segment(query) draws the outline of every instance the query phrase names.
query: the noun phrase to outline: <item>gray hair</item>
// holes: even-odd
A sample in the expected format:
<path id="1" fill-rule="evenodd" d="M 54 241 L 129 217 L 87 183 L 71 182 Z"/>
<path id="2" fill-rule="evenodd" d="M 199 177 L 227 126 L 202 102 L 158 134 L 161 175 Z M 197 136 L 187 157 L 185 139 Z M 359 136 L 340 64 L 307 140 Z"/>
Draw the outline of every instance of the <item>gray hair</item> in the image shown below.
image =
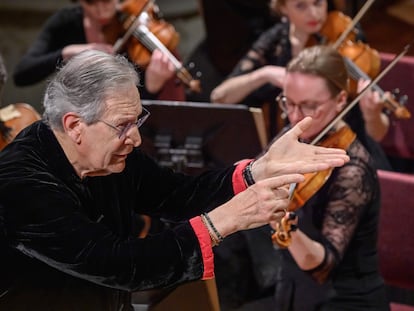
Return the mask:
<path id="1" fill-rule="evenodd" d="M 43 119 L 54 129 L 59 130 L 63 130 L 62 119 L 65 114 L 69 112 L 76 112 L 88 125 L 96 122 L 102 115 L 106 106 L 105 101 L 110 95 L 121 91 L 125 87 L 130 87 L 131 84 L 138 85 L 139 78 L 134 66 L 124 57 L 120 55 L 112 55 L 99 51 L 93 50 L 89 50 L 80 53 L 73 57 L 64 65 L 60 69 L 55 76 L 49 83 L 46 89 L 43 102 L 44 110 Z"/>

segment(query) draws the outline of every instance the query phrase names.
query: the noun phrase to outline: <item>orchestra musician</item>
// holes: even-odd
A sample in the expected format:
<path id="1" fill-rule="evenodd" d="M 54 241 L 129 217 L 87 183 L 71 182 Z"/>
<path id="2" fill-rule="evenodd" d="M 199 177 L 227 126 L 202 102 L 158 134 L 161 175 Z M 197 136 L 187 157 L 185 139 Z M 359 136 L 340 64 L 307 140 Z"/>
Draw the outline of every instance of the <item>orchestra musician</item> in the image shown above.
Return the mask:
<path id="1" fill-rule="evenodd" d="M 21 59 L 15 68 L 13 75 L 14 81 L 17 86 L 27 86 L 38 82 L 53 74 L 61 61 L 65 61 L 83 50 L 95 49 L 110 53 L 114 53 L 113 44 L 107 41 L 105 27 L 111 24 L 117 16 L 119 5 L 119 0 L 71 0 L 79 4 L 60 9 L 46 21 L 40 33 L 27 52 Z M 139 88 L 143 98 L 148 99 L 184 100 L 185 95 L 183 86 L 177 83 L 175 76 L 175 68 L 168 57 L 159 50 L 155 50 L 152 54 L 148 66 L 144 68 L 136 68 L 141 75 L 142 84 Z"/>
<path id="2" fill-rule="evenodd" d="M 347 164 L 339 168 L 334 168 L 326 178 L 310 178 L 314 175 L 307 175 L 304 182 L 296 186 L 293 197 L 302 196 L 302 205 L 290 208 L 282 222 L 272 222 L 271 227 L 267 226 L 247 232 L 241 232 L 236 235 L 249 235 L 247 246 L 254 257 L 253 262 L 264 262 L 267 266 L 260 269 L 273 277 L 272 284 L 273 295 L 255 302 L 260 305 L 259 309 L 277 311 L 378 310 L 389 310 L 389 304 L 385 290 L 384 282 L 379 272 L 377 246 L 378 223 L 380 210 L 380 188 L 373 158 L 356 135 L 342 119 L 335 123 L 330 123 L 347 104 L 348 74 L 342 56 L 332 47 L 319 45 L 304 49 L 288 64 L 282 92 L 278 98 L 278 102 L 288 118 L 289 124 L 279 135 L 310 115 L 316 121 L 307 132 L 300 136 L 301 141 L 310 143 L 326 128 L 330 129 L 317 144 L 328 145 L 344 148 L 351 159 Z M 288 238 L 280 239 L 278 233 L 283 229 Z M 301 184 L 305 184 L 308 189 L 302 189 Z M 271 235 L 271 229 L 276 230 L 275 234 Z"/>
<path id="3" fill-rule="evenodd" d="M 331 11 L 326 0 L 271 0 L 270 9 L 281 16 L 281 22 L 277 23 L 262 34 L 238 63 L 228 77 L 211 92 L 211 101 L 218 103 L 235 104 L 239 103 L 263 108 L 265 115 L 269 134 L 272 138 L 284 125 L 284 121 L 280 119 L 281 112 L 274 104 L 274 98 L 280 93 L 285 73 L 285 67 L 289 61 L 308 45 L 310 41 L 323 44 L 325 39 L 320 33 L 326 22 Z M 356 106 L 355 110 L 360 110 L 348 116 L 352 120 L 352 125 L 364 126 L 370 138 L 378 142 L 384 137 L 389 127 L 389 118 L 382 110 L 375 107 L 381 107 L 378 95 L 373 95 L 378 99 L 372 103 L 374 107 L 364 105 Z M 361 31 L 358 31 L 358 39 L 363 39 Z M 389 164 L 384 163 L 384 168 L 389 168 Z M 364 84 L 361 80 L 359 88 L 362 88 Z M 329 27 L 336 23 L 329 23 Z M 377 150 L 380 146 L 374 146 Z"/>
<path id="4" fill-rule="evenodd" d="M 292 220 L 299 228 L 290 233 L 291 241 L 287 248 L 280 248 L 276 250 L 278 256 L 277 265 L 278 274 L 274 299 L 276 306 L 275 310 L 389 310 L 384 284 L 378 268 L 377 239 L 380 204 L 380 190 L 374 162 L 372 157 L 355 134 L 345 140 L 346 150 L 352 160 L 344 166 L 334 170 L 328 179 L 316 193 L 307 200 L 304 206 L 296 211 L 297 217 Z M 288 118 L 291 127 L 307 116 L 312 116 L 316 121 L 309 131 L 299 137 L 304 141 L 310 142 L 347 104 L 348 74 L 341 55 L 332 48 L 324 46 L 316 46 L 303 51 L 287 65 L 287 72 L 279 102 Z M 335 135 L 343 128 L 349 127 L 345 122 L 339 121 L 326 136 Z"/>
<path id="5" fill-rule="evenodd" d="M 297 139 L 313 123 L 311 118 L 305 119 L 269 147 L 265 153 L 253 161 L 246 159 L 228 167 L 209 171 L 197 176 L 184 175 L 160 166 L 138 148 L 141 143 L 139 128 L 151 114 L 143 107 L 137 86 L 139 82 L 134 66 L 121 55 L 111 55 L 101 51 L 89 50 L 76 54 L 60 69 L 49 83 L 45 91 L 43 120 L 28 127 L 0 153 L 0 238 L 4 247 L 1 251 L 0 310 L 101 310 L 120 311 L 131 310 L 130 291 L 169 288 L 192 280 L 213 278 L 214 274 L 212 247 L 236 231 L 254 228 L 281 219 L 289 202 L 287 185 L 305 180 L 302 173 L 318 171 L 345 164 L 350 158 L 340 148 L 327 148 L 301 143 Z M 170 220 L 176 224 L 159 233 L 139 239 L 135 221 L 135 212 Z"/>

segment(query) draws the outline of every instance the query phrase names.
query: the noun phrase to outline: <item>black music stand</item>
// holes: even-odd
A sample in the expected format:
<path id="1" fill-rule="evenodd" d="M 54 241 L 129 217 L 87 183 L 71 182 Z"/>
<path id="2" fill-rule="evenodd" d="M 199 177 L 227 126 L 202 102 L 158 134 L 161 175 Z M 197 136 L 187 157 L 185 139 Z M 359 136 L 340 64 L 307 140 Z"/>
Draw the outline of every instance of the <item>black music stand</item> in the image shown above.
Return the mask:
<path id="1" fill-rule="evenodd" d="M 251 108 L 241 105 L 231 105 L 191 102 L 142 100 L 142 104 L 150 111 L 151 115 L 140 129 L 142 140 L 141 148 L 148 154 L 156 159 L 160 164 L 185 173 L 193 174 L 200 173 L 207 169 L 221 167 L 232 164 L 240 159 L 254 157 L 261 152 L 267 144 L 267 140 L 263 116 L 260 108 Z M 173 289 L 143 291 L 132 293 L 132 299 L 135 311 L 168 311 L 173 309 L 184 311 L 198 310 L 203 311 L 220 311 L 215 280 L 211 280 L 190 282 Z"/>
<path id="2" fill-rule="evenodd" d="M 231 165 L 242 158 L 252 158 L 261 152 L 267 143 L 261 109 L 257 108 L 251 108 L 241 105 L 231 105 L 191 102 L 164 101 L 150 100 L 142 100 L 142 103 L 152 114 L 140 130 L 143 141 L 141 147 L 145 152 L 156 159 L 160 165 L 172 168 L 177 171 L 193 174 L 209 169 Z"/>

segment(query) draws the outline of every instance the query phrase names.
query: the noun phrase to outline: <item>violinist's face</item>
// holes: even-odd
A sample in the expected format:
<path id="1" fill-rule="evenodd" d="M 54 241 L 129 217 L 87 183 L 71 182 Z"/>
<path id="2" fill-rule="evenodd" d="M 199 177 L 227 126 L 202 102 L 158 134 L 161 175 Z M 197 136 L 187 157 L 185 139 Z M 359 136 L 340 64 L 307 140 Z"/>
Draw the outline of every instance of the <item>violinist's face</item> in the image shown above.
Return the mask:
<path id="1" fill-rule="evenodd" d="M 290 123 L 294 125 L 307 116 L 311 116 L 314 120 L 311 127 L 300 137 L 305 140 L 309 140 L 313 138 L 331 122 L 334 118 L 343 108 L 346 103 L 346 91 L 341 91 L 337 96 L 333 96 L 329 90 L 324 78 L 315 75 L 296 72 L 289 72 L 285 78 L 283 92 L 286 97 L 286 103 L 288 108 L 286 112 Z"/>
<path id="2" fill-rule="evenodd" d="M 81 0 L 80 3 L 83 9 L 85 15 L 91 19 L 95 23 L 99 24 L 103 26 L 107 24 L 112 20 L 115 15 L 117 8 L 119 0 Z"/>
<path id="3" fill-rule="evenodd" d="M 302 32 L 306 34 L 312 34 L 320 31 L 327 17 L 327 0 L 286 0 L 286 3 L 281 8 L 282 13 L 287 17 L 292 25 L 294 25 L 296 30 Z"/>

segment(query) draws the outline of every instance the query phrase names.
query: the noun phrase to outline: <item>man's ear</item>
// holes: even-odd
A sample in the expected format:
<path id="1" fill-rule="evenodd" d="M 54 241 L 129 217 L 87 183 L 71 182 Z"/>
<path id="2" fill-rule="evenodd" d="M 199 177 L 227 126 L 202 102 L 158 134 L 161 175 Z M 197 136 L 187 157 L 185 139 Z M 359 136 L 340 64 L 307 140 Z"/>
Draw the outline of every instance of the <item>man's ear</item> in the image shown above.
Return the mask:
<path id="1" fill-rule="evenodd" d="M 81 119 L 77 114 L 73 113 L 68 113 L 63 116 L 62 121 L 63 126 L 64 130 L 67 134 L 72 140 L 73 141 L 78 144 L 81 142 L 81 136 L 84 124 Z"/>

